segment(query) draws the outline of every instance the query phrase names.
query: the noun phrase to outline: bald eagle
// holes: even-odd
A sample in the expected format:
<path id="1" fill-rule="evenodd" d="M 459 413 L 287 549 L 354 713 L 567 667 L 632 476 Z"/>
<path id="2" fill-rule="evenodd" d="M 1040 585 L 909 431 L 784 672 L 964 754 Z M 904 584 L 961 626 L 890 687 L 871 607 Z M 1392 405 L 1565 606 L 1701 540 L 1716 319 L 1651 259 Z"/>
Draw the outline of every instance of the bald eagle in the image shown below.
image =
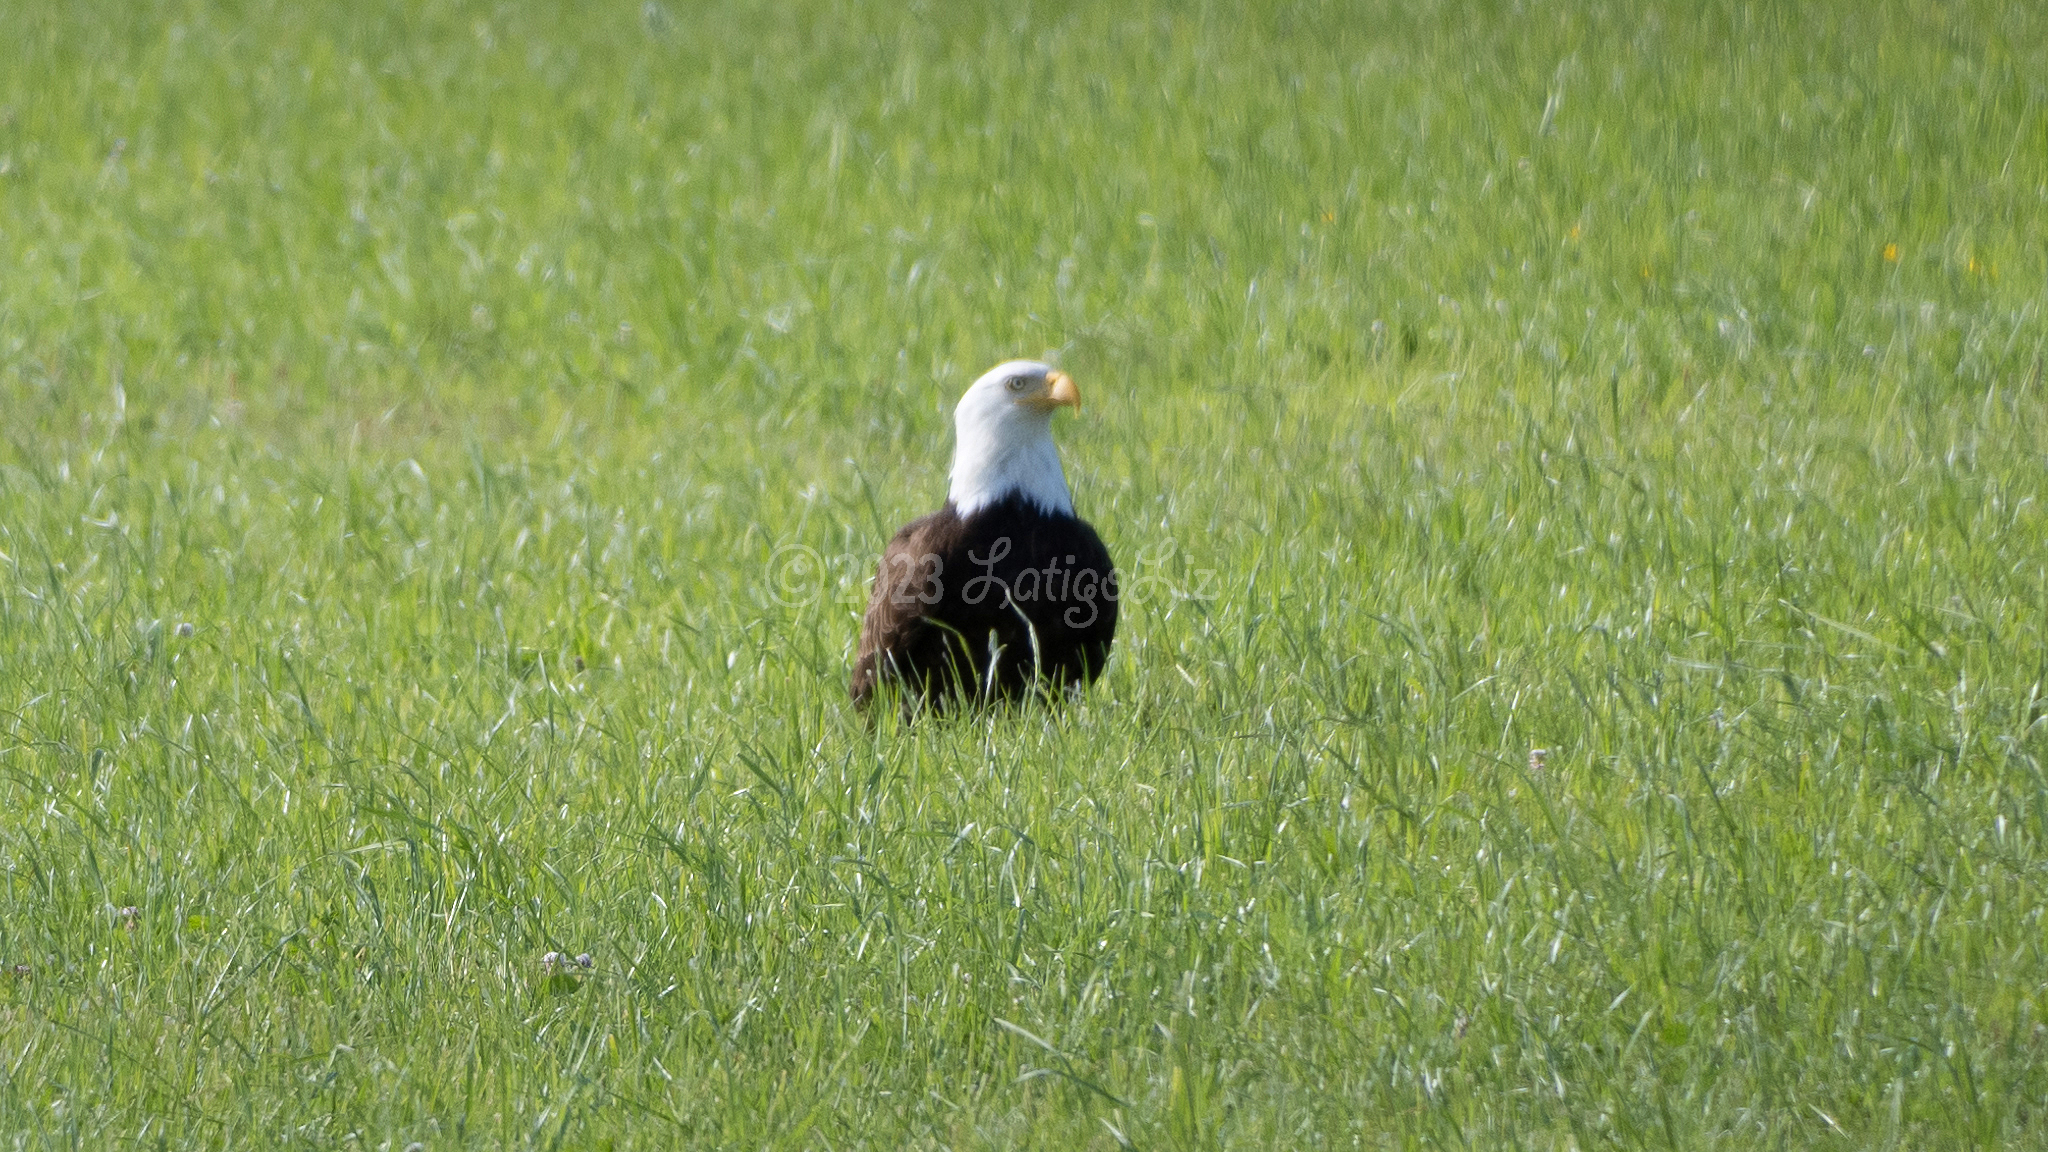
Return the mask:
<path id="1" fill-rule="evenodd" d="M 923 706 L 940 711 L 962 701 L 1014 700 L 1035 689 L 1061 690 L 1088 684 L 1100 673 L 1111 649 L 1118 613 L 1117 575 L 1107 549 L 1091 525 L 1076 516 L 1051 433 L 1051 417 L 1061 406 L 1079 410 L 1080 394 L 1072 378 L 1044 363 L 1020 359 L 995 366 L 967 388 L 955 410 L 955 447 L 946 506 L 899 529 L 885 547 L 865 617 L 849 691 L 863 708 L 883 683 L 897 686 L 906 715 Z"/>

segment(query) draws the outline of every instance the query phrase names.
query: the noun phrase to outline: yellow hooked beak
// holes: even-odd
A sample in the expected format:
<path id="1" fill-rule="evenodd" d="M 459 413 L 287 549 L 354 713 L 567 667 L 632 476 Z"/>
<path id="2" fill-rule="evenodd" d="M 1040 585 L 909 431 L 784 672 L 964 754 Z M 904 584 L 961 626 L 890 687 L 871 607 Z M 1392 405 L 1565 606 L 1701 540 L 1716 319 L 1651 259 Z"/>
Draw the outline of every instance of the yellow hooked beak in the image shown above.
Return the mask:
<path id="1" fill-rule="evenodd" d="M 1080 409 L 1081 400 L 1079 389 L 1071 377 L 1064 372 L 1055 370 L 1047 375 L 1048 390 L 1045 399 L 1048 409 L 1064 405 L 1072 407 L 1077 413 Z"/>

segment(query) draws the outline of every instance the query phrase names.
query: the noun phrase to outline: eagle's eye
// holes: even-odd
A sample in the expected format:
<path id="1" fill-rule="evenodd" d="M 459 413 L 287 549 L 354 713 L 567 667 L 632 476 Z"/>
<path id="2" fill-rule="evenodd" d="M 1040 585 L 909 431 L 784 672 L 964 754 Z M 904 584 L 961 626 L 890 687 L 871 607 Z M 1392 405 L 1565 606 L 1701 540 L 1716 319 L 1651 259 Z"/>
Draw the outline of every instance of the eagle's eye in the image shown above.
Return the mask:
<path id="1" fill-rule="evenodd" d="M 1012 393 L 1019 393 L 1025 390 L 1030 382 L 1031 378 L 1027 376 L 1018 376 L 1008 379 L 1007 386 Z"/>

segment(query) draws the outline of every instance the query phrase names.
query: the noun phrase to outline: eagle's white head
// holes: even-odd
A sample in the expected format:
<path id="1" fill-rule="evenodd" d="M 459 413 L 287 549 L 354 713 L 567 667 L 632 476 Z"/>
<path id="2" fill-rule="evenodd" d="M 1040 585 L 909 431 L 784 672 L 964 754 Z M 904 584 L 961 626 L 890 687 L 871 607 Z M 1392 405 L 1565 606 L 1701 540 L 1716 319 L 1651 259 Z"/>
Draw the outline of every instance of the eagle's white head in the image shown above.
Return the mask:
<path id="1" fill-rule="evenodd" d="M 1072 502 L 1050 432 L 1051 415 L 1063 405 L 1079 410 L 1080 392 L 1070 376 L 1038 361 L 1014 360 L 990 369 L 965 391 L 955 411 L 956 446 L 952 464 L 949 499 L 962 517 L 1015 493 L 1049 513 L 1073 514 Z"/>

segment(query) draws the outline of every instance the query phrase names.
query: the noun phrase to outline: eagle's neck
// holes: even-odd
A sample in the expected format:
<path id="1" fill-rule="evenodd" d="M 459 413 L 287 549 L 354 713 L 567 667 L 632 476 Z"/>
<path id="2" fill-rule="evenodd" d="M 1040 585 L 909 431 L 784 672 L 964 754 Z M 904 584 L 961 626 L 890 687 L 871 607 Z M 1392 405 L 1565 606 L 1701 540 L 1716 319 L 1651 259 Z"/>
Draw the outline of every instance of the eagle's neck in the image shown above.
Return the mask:
<path id="1" fill-rule="evenodd" d="M 1049 514 L 1073 515 L 1073 505 L 1047 421 L 1022 428 L 1013 423 L 991 427 L 963 422 L 956 427 L 957 442 L 952 466 L 949 499 L 960 516 L 967 516 L 1015 494 Z"/>

